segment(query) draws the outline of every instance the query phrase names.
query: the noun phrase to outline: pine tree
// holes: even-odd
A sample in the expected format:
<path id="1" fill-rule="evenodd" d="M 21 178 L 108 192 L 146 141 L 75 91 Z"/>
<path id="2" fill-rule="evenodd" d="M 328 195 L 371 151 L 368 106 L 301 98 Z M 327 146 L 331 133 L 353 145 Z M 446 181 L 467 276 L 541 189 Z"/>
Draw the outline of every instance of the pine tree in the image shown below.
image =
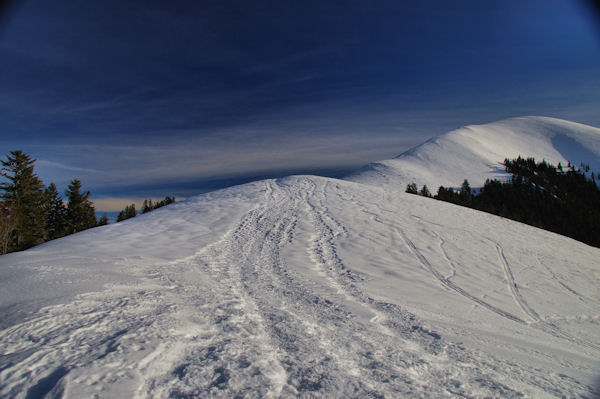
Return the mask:
<path id="1" fill-rule="evenodd" d="M 67 217 L 68 233 L 74 233 L 94 227 L 97 225 L 93 203 L 88 199 L 91 192 L 87 191 L 81 194 L 81 189 L 82 185 L 80 180 L 74 178 L 69 185 L 66 194 L 68 200 L 67 211 Z"/>
<path id="2" fill-rule="evenodd" d="M 9 250 L 9 245 L 11 244 L 15 230 L 16 230 L 18 220 L 16 216 L 12 211 L 15 208 L 8 203 L 4 201 L 0 201 L 0 254 L 6 254 Z"/>
<path id="3" fill-rule="evenodd" d="M 48 239 L 50 240 L 64 236 L 67 231 L 67 210 L 61 197 L 58 192 L 55 184 L 51 183 L 46 189 L 44 193 L 46 198 L 47 214 L 47 223 Z"/>
<path id="4" fill-rule="evenodd" d="M 108 224 L 108 216 L 105 214 L 103 214 L 98 220 L 97 226 L 103 226 Z"/>
<path id="5" fill-rule="evenodd" d="M 155 209 L 153 203 L 151 199 L 147 199 L 149 200 L 144 200 L 141 211 L 143 212 L 141 213 L 146 213 L 151 211 Z"/>
<path id="6" fill-rule="evenodd" d="M 135 209 L 135 204 L 132 203 L 127 209 L 126 207 L 126 216 L 129 218 L 135 217 L 137 214 L 136 207 Z"/>
<path id="7" fill-rule="evenodd" d="M 422 196 L 430 198 L 432 197 L 432 195 L 427 186 L 425 184 L 420 191 L 419 194 Z"/>
<path id="8" fill-rule="evenodd" d="M 44 190 L 44 185 L 34 172 L 34 166 L 35 160 L 19 150 L 10 152 L 6 161 L 2 161 L 2 170 L 0 175 L 9 181 L 0 183 L 0 188 L 3 192 L 2 197 L 4 203 L 5 213 L 9 225 L 14 224 L 14 229 L 6 246 L 6 252 L 22 250 L 41 243 L 45 241 L 47 235 L 46 226 L 46 209 Z"/>
<path id="9" fill-rule="evenodd" d="M 159 208 L 170 204 L 176 202 L 175 196 L 171 197 L 167 196 L 164 199 L 153 203 L 151 199 L 145 200 L 144 201 L 142 206 L 141 213 L 146 213 Z"/>
<path id="10" fill-rule="evenodd" d="M 465 179 L 462 184 L 459 196 L 461 202 L 466 205 L 470 205 L 472 201 L 472 191 L 469 183 L 467 179 Z"/>
<path id="11" fill-rule="evenodd" d="M 414 194 L 418 194 L 418 189 L 417 184 L 413 182 L 413 183 L 408 184 L 405 191 L 407 193 Z"/>
<path id="12" fill-rule="evenodd" d="M 135 207 L 135 203 L 127 206 L 126 205 L 125 209 L 120 212 L 117 218 L 117 222 L 119 222 L 136 216 L 137 214 Z"/>

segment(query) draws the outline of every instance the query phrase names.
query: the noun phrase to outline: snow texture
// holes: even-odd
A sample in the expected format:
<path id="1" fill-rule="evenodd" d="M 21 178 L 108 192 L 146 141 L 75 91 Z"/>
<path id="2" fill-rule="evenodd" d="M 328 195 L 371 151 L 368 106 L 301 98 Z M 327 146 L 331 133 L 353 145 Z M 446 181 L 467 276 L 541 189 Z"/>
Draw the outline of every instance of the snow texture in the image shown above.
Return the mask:
<path id="1" fill-rule="evenodd" d="M 261 181 L 206 194 L 112 225 L 104 226 L 47 243 L 27 251 L 0 256 L 0 396 L 8 398 L 64 398 L 328 397 L 502 397 L 593 397 L 600 350 L 600 249 L 545 231 L 477 211 L 405 193 L 389 185 L 378 186 L 312 176 L 295 176 Z M 537 124 L 559 125 L 560 136 L 525 134 L 527 146 L 532 135 L 553 144 L 552 137 L 567 137 L 568 144 L 583 142 L 578 133 L 598 134 L 594 129 L 547 119 L 532 119 Z M 489 125 L 500 130 L 519 122 L 529 127 L 530 117 Z M 559 153 L 549 148 L 546 160 Z M 586 148 L 596 152 L 592 138 Z"/>

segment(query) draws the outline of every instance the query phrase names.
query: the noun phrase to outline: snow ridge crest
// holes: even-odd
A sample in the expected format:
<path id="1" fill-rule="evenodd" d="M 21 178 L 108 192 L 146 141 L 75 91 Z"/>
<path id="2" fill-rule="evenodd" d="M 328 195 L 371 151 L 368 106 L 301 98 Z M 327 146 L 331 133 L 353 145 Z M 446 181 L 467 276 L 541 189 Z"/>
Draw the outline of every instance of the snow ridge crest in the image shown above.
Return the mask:
<path id="1" fill-rule="evenodd" d="M 532 157 L 539 161 L 544 160 L 554 164 L 571 162 L 576 165 L 583 163 L 588 164 L 592 170 L 600 171 L 600 128 L 549 117 L 537 116 L 523 116 L 480 125 L 468 125 L 431 139 L 391 159 L 370 163 L 345 179 L 371 185 L 394 185 L 400 189 L 412 182 L 435 189 L 440 186 L 458 187 L 466 177 L 474 187 L 482 186 L 486 179 L 502 179 L 507 177 L 503 167 L 504 158 Z"/>

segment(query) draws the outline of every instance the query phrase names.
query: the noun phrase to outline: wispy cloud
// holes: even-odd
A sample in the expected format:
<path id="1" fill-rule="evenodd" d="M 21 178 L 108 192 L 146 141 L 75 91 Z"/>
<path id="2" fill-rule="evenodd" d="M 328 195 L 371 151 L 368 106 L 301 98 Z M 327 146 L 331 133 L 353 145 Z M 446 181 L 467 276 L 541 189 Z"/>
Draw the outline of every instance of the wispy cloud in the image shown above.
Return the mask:
<path id="1" fill-rule="evenodd" d="M 216 130 L 209 134 L 192 129 L 165 131 L 162 136 L 169 139 L 160 140 L 161 134 L 139 140 L 142 144 L 117 144 L 119 139 L 110 144 L 56 144 L 40 146 L 30 146 L 26 149 L 39 159 L 40 177 L 54 175 L 49 180 L 55 180 L 58 173 L 60 177 L 56 184 L 66 184 L 74 177 L 80 178 L 86 186 L 94 188 L 123 187 L 191 181 L 210 181 L 246 176 L 271 175 L 280 171 L 306 171 L 324 169 L 357 168 L 371 161 L 394 156 L 422 141 L 424 132 L 417 129 L 364 122 L 364 114 L 360 120 L 340 115 L 332 120 L 326 117 L 308 123 L 301 119 L 291 119 L 285 122 L 273 120 L 268 126 Z M 431 132 L 424 138 L 428 138 L 436 132 Z"/>
<path id="2" fill-rule="evenodd" d="M 221 137 L 212 139 L 191 139 L 183 143 L 167 143 L 161 146 L 88 146 L 84 145 L 68 146 L 73 156 L 70 161 L 83 166 L 62 169 L 76 171 L 91 184 L 105 186 L 109 185 L 118 186 L 154 183 L 162 181 L 176 181 L 211 179 L 242 175 L 255 174 L 280 170 L 359 166 L 364 163 L 385 156 L 390 156 L 405 149 L 406 137 L 383 141 L 381 137 L 354 137 L 344 134 L 337 136 L 328 135 L 321 137 L 288 137 L 284 140 L 268 137 L 257 137 L 254 142 L 240 146 Z M 58 162 L 44 161 L 41 166 L 57 166 Z"/>
<path id="3" fill-rule="evenodd" d="M 53 168 L 57 168 L 69 171 L 81 172 L 90 173 L 99 173 L 99 171 L 97 170 L 81 167 L 68 165 L 57 162 L 40 159 L 36 160 L 36 166 L 41 167 Z"/>

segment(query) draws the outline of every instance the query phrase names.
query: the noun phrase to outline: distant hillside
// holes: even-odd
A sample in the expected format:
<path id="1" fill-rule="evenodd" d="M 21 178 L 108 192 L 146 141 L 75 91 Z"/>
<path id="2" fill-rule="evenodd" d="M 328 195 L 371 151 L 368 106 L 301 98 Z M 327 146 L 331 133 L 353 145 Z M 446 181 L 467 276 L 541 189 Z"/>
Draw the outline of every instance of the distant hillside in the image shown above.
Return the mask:
<path id="1" fill-rule="evenodd" d="M 372 185 L 393 185 L 403 189 L 408 183 L 415 182 L 420 186 L 426 183 L 434 192 L 441 185 L 448 187 L 458 187 L 466 177 L 474 188 L 480 186 L 488 178 L 500 179 L 508 177 L 502 164 L 505 158 L 532 157 L 539 161 L 544 160 L 554 164 L 571 162 L 578 166 L 581 162 L 588 164 L 592 170 L 600 171 L 600 129 L 595 127 L 553 118 L 529 116 L 504 120 L 487 124 L 466 126 L 430 140 L 392 159 L 370 163 L 345 179 Z"/>

